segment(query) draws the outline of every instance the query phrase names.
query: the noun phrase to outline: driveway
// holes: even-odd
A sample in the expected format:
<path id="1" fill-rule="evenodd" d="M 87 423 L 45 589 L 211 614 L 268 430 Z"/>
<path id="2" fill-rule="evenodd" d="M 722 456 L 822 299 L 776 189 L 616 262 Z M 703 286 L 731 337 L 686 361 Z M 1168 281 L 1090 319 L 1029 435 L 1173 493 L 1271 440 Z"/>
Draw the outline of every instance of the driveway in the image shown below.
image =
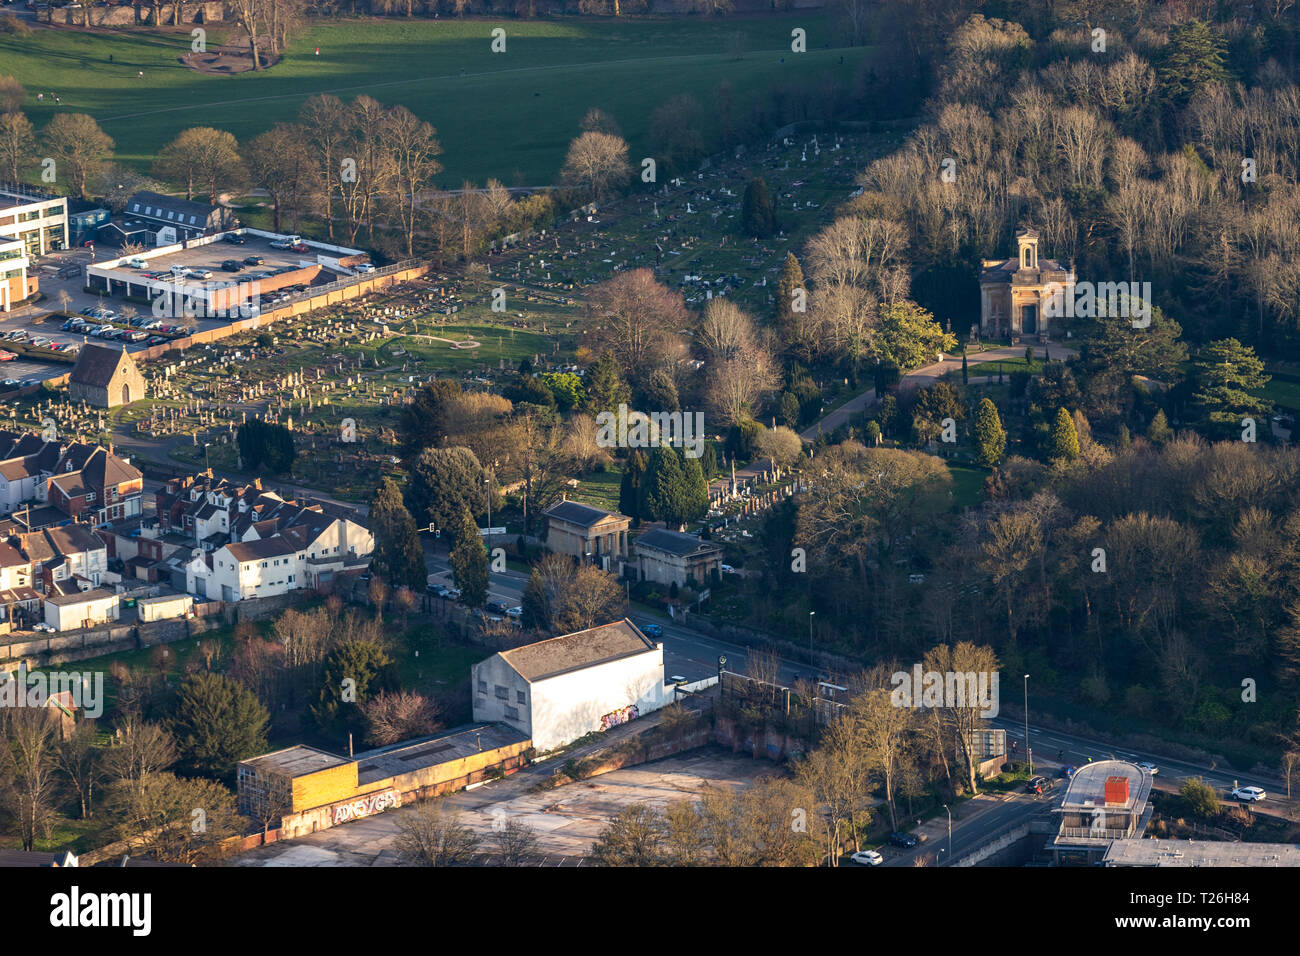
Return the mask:
<path id="1" fill-rule="evenodd" d="M 803 441 L 813 442 L 823 433 L 830 433 L 853 420 L 876 401 L 874 389 L 868 389 L 801 433 Z M 951 372 L 961 372 L 961 355 L 955 356 L 945 356 L 943 360 L 913 371 L 903 376 L 898 391 L 905 395 L 918 388 L 932 385 Z M 989 362 L 1023 358 L 1026 346 L 1006 346 L 967 356 L 968 370 Z M 1077 356 L 1077 350 L 1058 343 L 1053 343 L 1046 347 L 1054 359 L 1067 360 Z M 1039 354 L 1040 346 L 1034 344 L 1035 354 Z"/>

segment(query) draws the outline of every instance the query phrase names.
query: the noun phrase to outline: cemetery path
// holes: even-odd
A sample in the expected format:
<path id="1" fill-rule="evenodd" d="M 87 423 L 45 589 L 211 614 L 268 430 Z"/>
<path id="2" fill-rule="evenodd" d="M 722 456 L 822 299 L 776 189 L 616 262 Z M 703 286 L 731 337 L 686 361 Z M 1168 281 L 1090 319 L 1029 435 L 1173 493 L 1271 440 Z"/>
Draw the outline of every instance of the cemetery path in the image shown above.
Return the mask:
<path id="1" fill-rule="evenodd" d="M 877 401 L 874 389 L 869 389 L 833 411 L 801 433 L 801 438 L 807 442 L 814 442 L 820 434 L 828 434 L 852 420 Z M 899 387 L 900 394 L 906 394 L 918 388 L 933 385 L 949 372 L 961 372 L 961 356 L 946 356 L 943 360 L 913 371 L 902 377 Z M 968 369 L 990 362 L 1016 359 L 1024 357 L 1025 346 L 1004 346 L 967 356 Z M 1077 350 L 1057 343 L 1048 346 L 1048 354 L 1055 353 L 1058 359 L 1071 359 L 1077 355 Z"/>

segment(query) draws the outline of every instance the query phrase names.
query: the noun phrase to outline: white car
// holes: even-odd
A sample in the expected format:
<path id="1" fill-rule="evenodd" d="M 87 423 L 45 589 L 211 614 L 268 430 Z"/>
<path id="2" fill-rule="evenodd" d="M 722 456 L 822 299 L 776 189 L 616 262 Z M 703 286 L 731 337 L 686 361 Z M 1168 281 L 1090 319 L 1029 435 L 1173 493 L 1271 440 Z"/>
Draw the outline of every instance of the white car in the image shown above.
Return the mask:
<path id="1" fill-rule="evenodd" d="M 1231 793 L 1231 796 L 1239 801 L 1248 802 L 1255 802 L 1263 800 L 1266 796 L 1265 791 L 1261 788 L 1253 786 L 1235 788 Z"/>
<path id="2" fill-rule="evenodd" d="M 728 574 L 733 574 L 737 573 L 735 568 L 727 564 L 721 564 L 720 567 L 721 573 Z"/>
<path id="3" fill-rule="evenodd" d="M 520 619 L 522 616 L 522 606 L 515 606 L 507 609 L 506 613 L 509 618 L 516 619 Z"/>
<path id="4" fill-rule="evenodd" d="M 851 855 L 851 860 L 855 863 L 866 866 L 875 866 L 880 865 L 883 861 L 883 857 L 879 852 L 872 850 L 856 852 Z"/>
<path id="5" fill-rule="evenodd" d="M 33 630 L 41 632 L 48 632 L 52 633 L 56 630 L 51 624 L 41 622 L 34 625 Z"/>
<path id="6" fill-rule="evenodd" d="M 356 266 L 356 271 L 359 273 L 371 273 L 375 271 L 375 265 L 368 263 L 361 263 Z"/>
<path id="7" fill-rule="evenodd" d="M 1139 769 L 1153 776 L 1157 775 L 1159 771 L 1157 766 L 1149 762 L 1138 763 Z"/>

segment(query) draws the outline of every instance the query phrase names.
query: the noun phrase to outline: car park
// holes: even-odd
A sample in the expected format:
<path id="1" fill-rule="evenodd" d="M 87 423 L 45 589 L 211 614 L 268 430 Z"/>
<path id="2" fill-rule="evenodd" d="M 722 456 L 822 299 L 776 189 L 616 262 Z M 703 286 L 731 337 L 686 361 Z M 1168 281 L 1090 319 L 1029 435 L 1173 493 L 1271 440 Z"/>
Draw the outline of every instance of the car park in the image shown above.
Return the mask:
<path id="1" fill-rule="evenodd" d="M 878 851 L 872 850 L 866 850 L 853 853 L 850 858 L 855 863 L 864 866 L 879 866 L 883 861 L 883 857 Z"/>
<path id="2" fill-rule="evenodd" d="M 1256 802 L 1261 801 L 1266 798 L 1266 793 L 1262 788 L 1255 786 L 1248 786 L 1244 787 L 1239 787 L 1231 791 L 1231 796 L 1235 799 L 1242 802 Z"/>

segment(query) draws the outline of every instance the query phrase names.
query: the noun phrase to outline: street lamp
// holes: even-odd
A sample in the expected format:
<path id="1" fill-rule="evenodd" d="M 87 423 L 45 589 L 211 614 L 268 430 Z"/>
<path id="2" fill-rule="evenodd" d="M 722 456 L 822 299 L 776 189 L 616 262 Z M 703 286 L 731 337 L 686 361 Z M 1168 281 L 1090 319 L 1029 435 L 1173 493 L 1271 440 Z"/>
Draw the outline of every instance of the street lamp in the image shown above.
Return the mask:
<path id="1" fill-rule="evenodd" d="M 484 481 L 487 491 L 487 527 L 485 537 L 485 541 L 490 544 L 491 526 L 491 482 L 490 477 L 485 476 Z"/>
<path id="2" fill-rule="evenodd" d="M 948 814 L 948 851 L 949 855 L 948 859 L 948 863 L 951 864 L 952 858 L 952 818 L 951 811 L 948 805 L 943 805 L 943 807 Z"/>
<path id="3" fill-rule="evenodd" d="M 1032 749 L 1030 745 L 1029 733 L 1028 712 L 1027 683 L 1030 675 L 1024 674 L 1024 713 L 1026 748 L 1030 776 L 1033 772 L 1032 755 Z"/>
<path id="4" fill-rule="evenodd" d="M 813 619 L 815 615 L 815 611 L 809 611 L 809 639 L 810 665 L 814 664 L 813 663 Z"/>

